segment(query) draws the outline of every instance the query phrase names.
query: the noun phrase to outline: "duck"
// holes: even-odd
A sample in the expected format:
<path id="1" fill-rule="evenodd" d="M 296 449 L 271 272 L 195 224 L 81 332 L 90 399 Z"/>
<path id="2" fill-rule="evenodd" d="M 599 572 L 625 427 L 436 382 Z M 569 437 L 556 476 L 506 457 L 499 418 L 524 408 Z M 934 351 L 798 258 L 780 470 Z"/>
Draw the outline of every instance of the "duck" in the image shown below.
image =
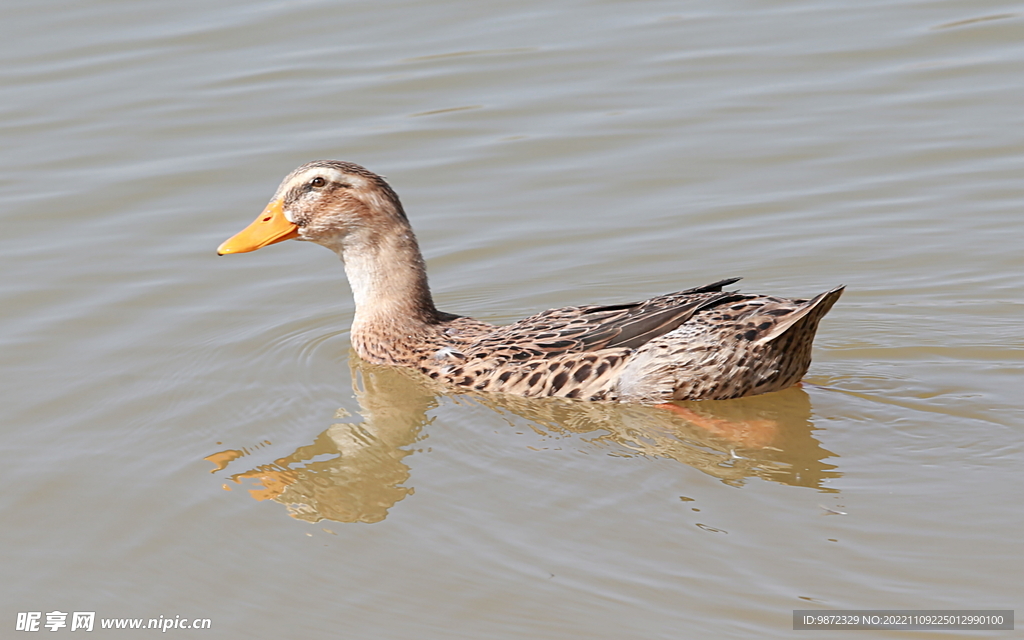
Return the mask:
<path id="1" fill-rule="evenodd" d="M 304 164 L 287 175 L 257 220 L 218 246 L 218 255 L 249 252 L 291 239 L 316 243 L 333 251 L 341 258 L 355 304 L 350 336 L 353 351 L 367 363 L 405 368 L 454 391 L 531 397 L 556 397 L 595 402 L 662 404 L 688 400 L 723 400 L 783 390 L 798 383 L 810 367 L 812 344 L 820 321 L 845 290 L 841 285 L 806 300 L 726 290 L 741 278 L 726 279 L 633 303 L 568 307 L 546 310 L 508 325 L 499 326 L 436 309 L 430 290 L 423 255 L 398 195 L 383 177 L 353 162 L 321 160 Z"/>

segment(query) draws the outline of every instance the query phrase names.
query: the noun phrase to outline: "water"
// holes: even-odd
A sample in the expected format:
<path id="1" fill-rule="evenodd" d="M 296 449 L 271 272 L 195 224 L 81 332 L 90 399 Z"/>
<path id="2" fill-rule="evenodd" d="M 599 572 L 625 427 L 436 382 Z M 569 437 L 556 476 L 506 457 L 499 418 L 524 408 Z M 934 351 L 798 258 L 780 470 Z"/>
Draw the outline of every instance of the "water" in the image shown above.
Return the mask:
<path id="1" fill-rule="evenodd" d="M 388 3 L 7 3 L 3 8 L 0 182 L 0 341 L 4 438 L 0 510 L 5 584 L 1 624 L 13 629 L 18 612 L 95 611 L 98 618 L 209 618 L 217 637 L 564 638 L 792 637 L 791 610 L 813 608 L 1018 608 L 1021 601 L 1022 315 L 1024 128 L 1024 16 L 1016 4 L 957 0 L 889 3 Z M 215 247 L 257 215 L 283 175 L 302 162 L 326 157 L 356 161 L 390 177 L 418 232 L 440 308 L 499 323 L 566 304 L 622 302 L 739 275 L 743 290 L 801 297 L 844 283 L 849 289 L 822 324 L 806 386 L 759 398 L 687 405 L 690 421 L 652 409 L 437 396 L 396 375 L 358 363 L 347 346 L 353 307 L 339 262 L 323 249 L 290 242 L 249 255 L 216 258 Z"/>

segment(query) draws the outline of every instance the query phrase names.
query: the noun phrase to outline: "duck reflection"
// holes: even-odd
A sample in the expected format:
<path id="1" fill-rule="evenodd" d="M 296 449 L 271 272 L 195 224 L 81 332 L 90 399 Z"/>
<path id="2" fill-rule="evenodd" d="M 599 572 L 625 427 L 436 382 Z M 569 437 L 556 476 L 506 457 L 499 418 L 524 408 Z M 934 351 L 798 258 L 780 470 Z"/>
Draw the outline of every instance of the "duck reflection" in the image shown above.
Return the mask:
<path id="1" fill-rule="evenodd" d="M 230 479 L 239 484 L 245 479 L 256 479 L 263 488 L 249 490 L 255 500 L 273 500 L 286 506 L 291 516 L 311 523 L 326 519 L 341 522 L 377 522 L 384 519 L 391 506 L 414 492 L 412 488 L 403 486 L 410 476 L 410 469 L 402 460 L 414 452 L 410 447 L 418 440 L 423 426 L 428 423 L 427 411 L 437 406 L 437 397 L 414 379 L 384 367 L 373 367 L 350 360 L 353 365 L 353 384 L 364 421 L 335 423 L 316 437 L 313 443 L 271 463 L 231 475 Z M 250 452 L 246 450 L 226 450 L 205 457 L 216 465 L 213 473 L 221 470 L 234 460 Z M 336 414 L 336 418 L 347 417 L 343 409 Z"/>
<path id="2" fill-rule="evenodd" d="M 525 419 L 535 431 L 562 437 L 577 436 L 583 447 L 606 449 L 610 455 L 647 456 L 677 460 L 736 487 L 753 477 L 830 492 L 824 481 L 840 476 L 835 466 L 824 461 L 833 455 L 814 438 L 809 395 L 799 387 L 771 394 L 731 400 L 676 403 L 657 407 L 583 402 L 555 398 L 536 399 L 491 394 L 463 396 L 510 419 Z M 237 484 L 248 478 L 262 485 L 249 491 L 256 500 L 273 500 L 286 506 L 292 517 L 311 522 L 323 520 L 372 523 L 383 520 L 392 506 L 415 491 L 406 485 L 411 471 L 403 459 L 412 454 L 441 390 L 405 371 L 366 363 L 350 352 L 353 384 L 363 420 L 333 424 L 311 443 L 278 460 L 229 476 Z M 231 449 L 206 456 L 219 472 L 250 451 Z M 336 417 L 346 417 L 343 409 Z"/>
<path id="3" fill-rule="evenodd" d="M 476 401 L 500 413 L 511 413 L 523 418 L 551 434 L 583 436 L 584 441 L 619 455 L 637 455 L 673 459 L 713 476 L 730 485 L 739 486 L 750 476 L 790 485 L 814 488 L 826 492 L 835 492 L 824 485 L 825 481 L 842 475 L 824 459 L 836 455 L 822 447 L 812 433 L 810 397 L 802 388 L 794 387 L 781 392 L 733 400 L 684 402 L 655 406 L 541 400 L 516 397 L 475 397 Z"/>

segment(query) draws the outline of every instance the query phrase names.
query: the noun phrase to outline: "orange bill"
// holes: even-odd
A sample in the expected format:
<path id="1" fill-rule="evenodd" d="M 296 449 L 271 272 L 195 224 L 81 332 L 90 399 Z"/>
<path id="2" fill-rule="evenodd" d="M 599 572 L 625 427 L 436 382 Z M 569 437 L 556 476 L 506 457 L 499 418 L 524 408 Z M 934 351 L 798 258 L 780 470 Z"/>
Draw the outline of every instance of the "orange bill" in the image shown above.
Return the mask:
<path id="1" fill-rule="evenodd" d="M 271 244 L 298 237 L 298 227 L 284 216 L 281 200 L 274 200 L 268 205 L 256 220 L 243 230 L 220 245 L 217 251 L 218 255 L 237 253 L 250 252 Z"/>

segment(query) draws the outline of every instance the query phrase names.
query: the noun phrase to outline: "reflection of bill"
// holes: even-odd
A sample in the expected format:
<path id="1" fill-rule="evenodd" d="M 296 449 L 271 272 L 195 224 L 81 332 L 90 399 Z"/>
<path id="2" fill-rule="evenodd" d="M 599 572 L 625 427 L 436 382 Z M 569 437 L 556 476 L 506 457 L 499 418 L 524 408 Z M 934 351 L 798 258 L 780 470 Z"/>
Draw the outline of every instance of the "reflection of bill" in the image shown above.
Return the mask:
<path id="1" fill-rule="evenodd" d="M 235 483 L 247 478 L 258 480 L 262 487 L 249 491 L 256 500 L 273 500 L 286 505 L 292 517 L 312 522 L 327 519 L 342 522 L 377 522 L 385 518 L 390 507 L 413 492 L 413 488 L 403 486 L 411 474 L 403 459 L 413 452 L 406 448 L 416 442 L 427 419 L 426 412 L 437 404 L 436 397 L 426 388 L 407 376 L 388 368 L 376 367 L 363 370 L 353 368 L 354 386 L 364 420 L 358 423 L 342 422 L 332 425 L 307 446 L 301 447 L 288 456 L 231 476 Z M 245 453 L 235 450 L 226 450 L 207 457 L 220 470 Z"/>
<path id="2" fill-rule="evenodd" d="M 637 405 L 583 402 L 554 398 L 535 399 L 489 394 L 465 396 L 506 416 L 527 420 L 531 428 L 562 436 L 581 435 L 580 447 L 609 447 L 622 454 L 675 459 L 735 486 L 752 476 L 790 485 L 811 487 L 827 491 L 823 482 L 840 475 L 825 459 L 832 456 L 812 435 L 809 397 L 800 387 L 781 392 L 733 400 L 675 403 L 666 408 Z M 293 517 L 307 521 L 376 522 L 384 519 L 392 506 L 414 491 L 406 485 L 411 473 L 403 459 L 414 451 L 408 448 L 417 441 L 441 390 L 405 370 L 364 363 L 350 352 L 355 392 L 364 421 L 335 423 L 309 444 L 282 458 L 230 476 L 233 481 L 256 480 L 260 486 L 249 490 L 253 498 L 283 503 Z M 226 450 L 207 456 L 219 472 L 249 450 Z"/>

